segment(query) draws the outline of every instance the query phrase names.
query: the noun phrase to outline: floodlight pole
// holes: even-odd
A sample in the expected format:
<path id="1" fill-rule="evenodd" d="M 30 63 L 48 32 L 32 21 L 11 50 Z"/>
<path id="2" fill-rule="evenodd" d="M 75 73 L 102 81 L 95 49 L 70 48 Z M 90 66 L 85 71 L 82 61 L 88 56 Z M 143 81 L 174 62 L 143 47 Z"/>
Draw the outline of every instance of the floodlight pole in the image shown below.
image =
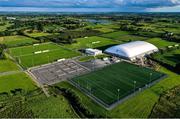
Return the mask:
<path id="1" fill-rule="evenodd" d="M 151 83 L 152 73 L 150 73 L 150 82 L 148 83 Z"/>
<path id="2" fill-rule="evenodd" d="M 91 86 L 90 89 L 90 95 L 92 91 L 91 90 Z"/>
<path id="3" fill-rule="evenodd" d="M 93 66 L 93 70 L 95 70 L 95 66 L 96 56 L 94 54 L 94 59 Z"/>
<path id="4" fill-rule="evenodd" d="M 86 87 L 88 91 L 88 82 L 87 80 L 87 84 Z"/>
<path id="5" fill-rule="evenodd" d="M 119 95 L 120 89 L 116 90 L 118 91 L 118 101 L 119 99 Z"/>
<path id="6" fill-rule="evenodd" d="M 138 82 L 134 81 L 134 93 L 136 88 L 136 83 Z"/>

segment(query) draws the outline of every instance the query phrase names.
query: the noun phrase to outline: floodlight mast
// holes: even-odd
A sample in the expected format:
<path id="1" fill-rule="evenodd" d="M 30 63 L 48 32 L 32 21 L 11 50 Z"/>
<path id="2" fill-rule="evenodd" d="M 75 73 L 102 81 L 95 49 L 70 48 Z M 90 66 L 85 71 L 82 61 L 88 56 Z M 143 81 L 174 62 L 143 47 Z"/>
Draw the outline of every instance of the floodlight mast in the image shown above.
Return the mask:
<path id="1" fill-rule="evenodd" d="M 150 74 L 150 78 L 149 83 L 151 83 L 151 79 L 153 74 L 151 72 Z"/>
<path id="2" fill-rule="evenodd" d="M 119 95 L 120 89 L 117 89 L 118 93 L 118 101 L 119 99 L 120 96 Z"/>
<path id="3" fill-rule="evenodd" d="M 138 82 L 134 81 L 134 93 L 136 89 L 136 83 Z"/>
<path id="4" fill-rule="evenodd" d="M 93 66 L 93 70 L 95 70 L 95 68 L 96 56 L 94 54 L 94 59 Z"/>

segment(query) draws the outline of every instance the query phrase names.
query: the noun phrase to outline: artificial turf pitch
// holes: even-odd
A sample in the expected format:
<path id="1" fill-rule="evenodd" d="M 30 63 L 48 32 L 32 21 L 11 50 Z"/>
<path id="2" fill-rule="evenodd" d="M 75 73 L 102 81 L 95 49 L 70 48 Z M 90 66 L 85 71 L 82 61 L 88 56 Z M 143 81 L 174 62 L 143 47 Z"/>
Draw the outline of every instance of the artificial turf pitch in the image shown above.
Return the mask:
<path id="1" fill-rule="evenodd" d="M 98 70 L 82 76 L 74 78 L 71 80 L 74 84 L 85 92 L 86 92 L 96 99 L 100 100 L 100 104 L 101 103 L 105 106 L 109 106 L 124 98 L 129 95 L 133 93 L 140 88 L 142 88 L 154 81 L 159 79 L 165 75 L 163 74 L 147 68 L 140 67 L 126 62 L 122 62 L 120 63 L 114 64 L 106 67 L 102 69 Z"/>

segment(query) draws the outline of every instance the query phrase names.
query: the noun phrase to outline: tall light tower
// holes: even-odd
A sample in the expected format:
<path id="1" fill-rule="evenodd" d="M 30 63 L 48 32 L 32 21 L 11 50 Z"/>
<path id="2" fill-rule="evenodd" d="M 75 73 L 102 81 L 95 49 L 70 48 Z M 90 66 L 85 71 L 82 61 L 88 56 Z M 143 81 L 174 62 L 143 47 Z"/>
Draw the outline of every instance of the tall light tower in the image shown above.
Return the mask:
<path id="1" fill-rule="evenodd" d="M 117 89 L 118 93 L 118 99 L 119 101 L 119 97 L 120 89 Z"/>
<path id="2" fill-rule="evenodd" d="M 136 83 L 138 82 L 134 81 L 134 93 L 136 89 Z"/>

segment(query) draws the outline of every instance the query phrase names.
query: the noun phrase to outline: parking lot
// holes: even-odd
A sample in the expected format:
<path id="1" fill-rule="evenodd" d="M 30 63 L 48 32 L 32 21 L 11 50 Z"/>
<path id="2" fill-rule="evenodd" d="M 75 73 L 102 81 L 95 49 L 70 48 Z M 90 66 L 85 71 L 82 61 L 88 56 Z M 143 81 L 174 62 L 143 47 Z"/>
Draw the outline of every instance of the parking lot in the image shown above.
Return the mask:
<path id="1" fill-rule="evenodd" d="M 89 69 L 81 65 L 73 60 L 64 60 L 66 61 L 57 62 L 43 66 L 37 67 L 29 70 L 29 73 L 34 76 L 35 80 L 41 85 L 51 85 L 59 82 L 76 76 L 81 75 L 90 71 Z"/>

